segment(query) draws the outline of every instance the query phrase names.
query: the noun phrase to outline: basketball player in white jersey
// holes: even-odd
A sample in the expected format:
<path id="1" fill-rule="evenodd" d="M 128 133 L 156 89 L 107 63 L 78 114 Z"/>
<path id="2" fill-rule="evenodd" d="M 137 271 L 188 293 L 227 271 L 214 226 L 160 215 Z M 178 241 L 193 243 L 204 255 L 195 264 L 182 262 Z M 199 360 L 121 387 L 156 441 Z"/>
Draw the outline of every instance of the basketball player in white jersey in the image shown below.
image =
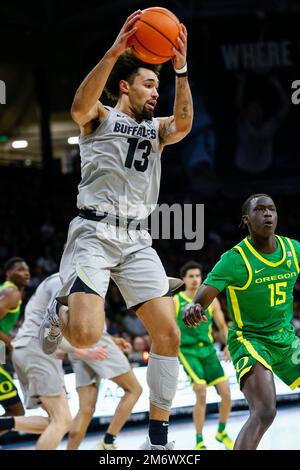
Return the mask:
<path id="1" fill-rule="evenodd" d="M 191 131 L 193 112 L 192 98 L 188 82 L 186 61 L 187 49 L 187 30 L 182 24 L 173 60 L 176 88 L 173 115 L 165 118 L 154 118 L 153 114 L 158 100 L 158 66 L 139 61 L 127 49 L 128 38 L 137 30 L 134 24 L 140 15 L 140 10 L 129 16 L 112 46 L 84 80 L 76 92 L 71 111 L 72 118 L 80 127 L 80 145 L 82 177 L 79 187 L 78 203 L 79 215 L 70 224 L 67 243 L 61 262 L 60 271 L 63 287 L 58 298 L 63 305 L 53 301 L 40 331 L 41 344 L 45 352 L 51 353 L 56 349 L 63 334 L 73 346 L 83 348 L 96 343 L 101 336 L 104 322 L 104 301 L 110 277 L 116 282 L 128 307 L 134 309 L 152 338 L 152 348 L 148 366 L 147 379 L 150 390 L 150 424 L 145 449 L 172 449 L 173 443 L 167 443 L 168 423 L 171 406 L 176 390 L 179 370 L 178 357 L 180 334 L 175 318 L 174 307 L 166 274 L 158 255 L 151 247 L 151 237 L 142 228 L 143 222 L 154 208 L 158 200 L 161 166 L 160 159 L 163 146 L 179 142 Z M 98 100 L 104 90 L 117 103 L 114 108 L 105 106 Z"/>
<path id="2" fill-rule="evenodd" d="M 13 342 L 13 363 L 24 395 L 25 407 L 31 409 L 41 407 L 47 412 L 48 418 L 40 416 L 27 416 L 0 418 L 0 429 L 21 431 L 33 434 L 41 434 L 36 445 L 37 450 L 48 450 L 55 449 L 66 433 L 71 429 L 72 419 L 64 386 L 62 363 L 56 357 L 47 355 L 41 350 L 38 338 L 39 334 L 39 327 L 45 315 L 45 311 L 49 302 L 57 293 L 60 283 L 58 275 L 54 275 L 44 280 L 26 305 L 25 312 L 25 319 Z"/>
<path id="3" fill-rule="evenodd" d="M 121 349 L 126 349 L 127 345 L 126 341 L 121 338 L 114 339 L 105 331 L 100 341 L 93 348 L 83 349 L 74 348 L 65 340 L 61 343 L 60 348 L 69 354 L 76 377 L 76 385 L 79 396 L 80 408 L 73 422 L 69 409 L 65 391 L 62 364 L 56 357 L 47 355 L 41 350 L 38 340 L 39 326 L 44 317 L 47 305 L 51 299 L 55 298 L 62 287 L 58 272 L 45 279 L 40 285 L 27 304 L 25 311 L 25 319 L 22 326 L 13 342 L 14 346 L 13 361 L 23 392 L 26 408 L 32 409 L 40 406 L 48 412 L 49 419 L 40 416 L 12 417 L 0 418 L 0 427 L 1 431 L 12 429 L 33 434 L 41 434 L 36 446 L 36 450 L 55 449 L 63 437 L 65 433 L 69 431 L 68 450 L 76 449 L 83 438 L 92 417 L 98 394 L 98 385 L 102 377 L 112 380 L 124 389 L 124 394 L 112 419 L 104 438 L 97 444 L 97 449 L 110 450 L 116 449 L 114 441 L 131 412 L 140 395 L 142 390 L 128 362 Z"/>
<path id="4" fill-rule="evenodd" d="M 65 434 L 72 428 L 72 418 L 69 408 L 64 385 L 64 374 L 61 361 L 53 356 L 46 355 L 40 347 L 38 337 L 40 325 L 45 315 L 45 311 L 49 302 L 56 296 L 61 287 L 58 273 L 45 279 L 39 286 L 34 294 L 26 305 L 24 322 L 13 342 L 13 361 L 23 393 L 26 409 L 32 409 L 41 407 L 48 413 L 48 418 L 41 416 L 12 416 L 0 417 L 0 431 L 13 430 L 41 435 L 36 444 L 36 450 L 55 450 Z M 74 357 L 92 361 L 100 361 L 107 358 L 107 349 L 99 344 L 96 348 L 82 349 L 72 348 L 69 343 L 65 341 L 64 350 L 73 352 Z M 121 356 L 123 355 L 115 346 Z"/>

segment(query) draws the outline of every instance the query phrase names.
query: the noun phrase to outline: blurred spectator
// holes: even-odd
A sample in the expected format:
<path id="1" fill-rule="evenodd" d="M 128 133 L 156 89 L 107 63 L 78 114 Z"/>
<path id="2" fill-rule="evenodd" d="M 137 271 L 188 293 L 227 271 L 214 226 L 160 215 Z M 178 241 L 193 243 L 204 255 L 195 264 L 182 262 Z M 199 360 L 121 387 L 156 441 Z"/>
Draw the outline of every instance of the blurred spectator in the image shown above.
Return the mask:
<path id="1" fill-rule="evenodd" d="M 146 334 L 146 332 L 145 328 L 141 322 L 140 320 L 132 309 L 129 309 L 123 319 L 123 326 L 126 331 L 134 337 L 136 336 L 140 336 Z"/>
<path id="2" fill-rule="evenodd" d="M 133 348 L 133 352 L 138 352 L 142 353 L 144 352 L 146 348 L 145 345 L 145 341 L 143 337 L 139 336 L 138 336 L 134 338 L 132 344 Z"/>
<path id="3" fill-rule="evenodd" d="M 46 246 L 44 251 L 44 255 L 40 256 L 37 260 L 37 261 L 36 265 L 42 269 L 47 276 L 52 274 L 52 273 L 56 272 L 58 267 L 57 264 L 53 258 L 51 254 L 51 250 L 49 246 Z"/>
<path id="4" fill-rule="evenodd" d="M 0 247 L 0 260 L 3 261 L 9 257 L 8 255 L 8 251 L 7 246 L 1 244 Z"/>
<path id="5" fill-rule="evenodd" d="M 42 224 L 40 231 L 42 236 L 42 240 L 47 241 L 52 238 L 53 234 L 54 236 L 55 229 L 51 222 L 51 218 L 47 218 L 43 225 Z"/>
<path id="6" fill-rule="evenodd" d="M 147 334 L 142 338 L 144 338 L 145 348 L 145 350 L 149 352 L 151 349 L 151 342 L 152 344 L 151 337 Z"/>
<path id="7" fill-rule="evenodd" d="M 179 153 L 187 174 L 192 180 L 197 176 L 208 178 L 213 176 L 213 169 L 216 141 L 212 117 L 207 108 L 204 96 L 200 92 L 194 80 L 190 80 L 190 86 L 193 97 L 194 114 L 192 130 L 185 138 L 182 143 L 177 144 L 177 153 Z M 173 83 L 168 86 L 167 92 L 168 102 L 173 102 L 175 94 Z"/>
<path id="8" fill-rule="evenodd" d="M 139 336 L 138 336 L 133 339 L 133 340 L 132 344 L 133 348 L 131 353 L 128 356 L 129 362 L 135 366 L 143 366 L 147 364 L 148 360 L 149 354 L 145 347 L 145 341 L 143 337 Z"/>
<path id="9" fill-rule="evenodd" d="M 108 333 L 113 336 L 119 336 L 120 330 L 120 329 L 115 321 L 109 320 L 111 319 L 106 318 L 106 324 Z"/>
<path id="10" fill-rule="evenodd" d="M 274 136 L 287 114 L 290 106 L 289 99 L 279 81 L 276 77 L 268 77 L 269 83 L 273 85 L 280 99 L 279 109 L 271 117 L 267 117 L 266 112 L 260 100 L 253 98 L 247 101 L 245 98 L 245 75 L 243 74 L 239 79 L 237 91 L 238 125 L 238 140 L 235 160 L 237 168 L 242 171 L 248 173 L 255 174 L 263 172 L 267 170 L 271 167 L 273 160 L 273 142 Z"/>

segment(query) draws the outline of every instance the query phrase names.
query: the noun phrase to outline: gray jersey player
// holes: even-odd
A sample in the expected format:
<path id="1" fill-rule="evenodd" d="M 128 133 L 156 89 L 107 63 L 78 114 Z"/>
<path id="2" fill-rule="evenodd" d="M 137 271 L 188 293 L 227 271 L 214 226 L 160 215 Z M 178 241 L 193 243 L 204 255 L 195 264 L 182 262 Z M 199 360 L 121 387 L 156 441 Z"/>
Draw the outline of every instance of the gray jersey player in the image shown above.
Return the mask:
<path id="1" fill-rule="evenodd" d="M 13 362 L 23 393 L 26 408 L 32 409 L 42 406 L 48 414 L 48 418 L 40 416 L 27 416 L 0 418 L 0 429 L 12 429 L 33 434 L 41 434 L 36 445 L 37 450 L 55 449 L 66 433 L 70 430 L 72 419 L 64 386 L 62 363 L 56 357 L 47 355 L 41 350 L 38 338 L 39 334 L 39 327 L 44 317 L 48 302 L 55 297 L 60 286 L 58 274 L 44 280 L 26 305 L 24 322 L 13 342 Z"/>
<path id="2" fill-rule="evenodd" d="M 172 443 L 167 443 L 168 424 L 171 405 L 176 390 L 179 370 L 178 357 L 180 334 L 175 319 L 174 304 L 170 296 L 168 279 L 156 252 L 151 248 L 151 238 L 142 227 L 142 222 L 157 203 L 160 179 L 160 157 L 164 146 L 178 142 L 190 132 L 192 126 L 193 104 L 187 77 L 186 59 L 187 49 L 187 30 L 182 24 L 174 53 L 173 64 L 176 76 L 176 88 L 173 115 L 166 118 L 152 118 L 158 98 L 158 66 L 139 61 L 127 49 L 128 38 L 137 30 L 134 24 L 141 14 L 137 10 L 126 21 L 114 43 L 101 60 L 87 76 L 77 90 L 72 106 L 71 115 L 80 128 L 80 143 L 82 178 L 79 188 L 78 202 L 79 214 L 70 224 L 68 238 L 60 268 L 63 285 L 59 300 L 63 305 L 54 302 L 48 312 L 41 329 L 41 345 L 49 354 L 58 346 L 62 333 L 73 346 L 84 347 L 97 342 L 101 336 L 104 322 L 104 301 L 110 276 L 116 281 L 128 307 L 134 309 L 152 338 L 152 348 L 148 366 L 147 379 L 150 390 L 150 422 L 146 448 L 161 449 L 172 448 Z M 106 107 L 98 100 L 104 90 L 117 103 L 114 109 Z"/>
<path id="3" fill-rule="evenodd" d="M 49 302 L 55 298 L 61 286 L 58 273 L 45 279 L 39 286 L 34 294 L 26 305 L 24 322 L 13 342 L 13 363 L 23 392 L 25 405 L 27 409 L 43 407 L 48 414 L 48 418 L 40 416 L 14 416 L 0 417 L 0 430 L 7 430 L 11 429 L 32 434 L 41 434 L 36 445 L 37 450 L 48 450 L 55 449 L 67 432 L 71 429 L 72 419 L 64 386 L 64 375 L 61 362 L 53 355 L 46 355 L 40 347 L 38 338 L 40 325 L 44 317 Z M 100 347 L 79 350 L 66 343 L 65 349 L 70 350 L 79 357 L 87 359 L 101 360 L 107 356 L 107 352 Z"/>

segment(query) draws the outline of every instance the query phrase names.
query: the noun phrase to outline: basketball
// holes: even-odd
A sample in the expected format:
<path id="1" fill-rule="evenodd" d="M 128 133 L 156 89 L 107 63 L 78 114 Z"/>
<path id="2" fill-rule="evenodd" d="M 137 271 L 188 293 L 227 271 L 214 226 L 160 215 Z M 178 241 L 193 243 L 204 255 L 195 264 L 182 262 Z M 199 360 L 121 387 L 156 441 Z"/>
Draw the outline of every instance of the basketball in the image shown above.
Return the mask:
<path id="1" fill-rule="evenodd" d="M 172 12 L 165 8 L 157 7 L 153 7 L 142 10 L 140 17 L 134 25 L 138 28 L 134 35 L 129 38 L 128 45 L 135 56 L 141 60 L 148 63 L 158 64 L 163 63 L 169 60 L 174 56 L 173 49 L 178 47 L 177 42 L 177 38 L 181 29 L 179 20 Z"/>

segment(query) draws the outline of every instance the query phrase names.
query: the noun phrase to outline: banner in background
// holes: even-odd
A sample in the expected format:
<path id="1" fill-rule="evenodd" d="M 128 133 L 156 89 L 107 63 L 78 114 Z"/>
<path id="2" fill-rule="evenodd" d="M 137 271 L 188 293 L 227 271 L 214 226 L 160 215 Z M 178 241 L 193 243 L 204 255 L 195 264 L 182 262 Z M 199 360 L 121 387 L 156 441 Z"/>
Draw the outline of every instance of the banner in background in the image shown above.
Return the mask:
<path id="1" fill-rule="evenodd" d="M 110 418 L 113 414 L 123 394 L 123 390 L 110 380 L 103 379 L 100 385 L 98 398 L 94 415 L 94 418 Z M 181 364 L 180 369 L 178 387 L 172 406 L 173 414 L 184 413 L 188 408 L 193 406 L 195 402 L 195 395 L 193 391 L 188 378 L 184 371 Z M 134 372 L 143 389 L 143 393 L 134 407 L 131 419 L 135 420 L 135 415 L 149 411 L 149 391 L 146 379 L 146 375 L 147 367 L 134 368 Z M 221 361 L 222 366 L 229 381 L 233 406 L 238 403 L 244 400 L 244 396 L 240 390 L 236 380 L 235 370 L 232 364 Z M 65 374 L 65 381 L 68 399 L 72 415 L 76 415 L 79 405 L 78 397 L 75 386 L 75 374 Z M 286 395 L 298 395 L 299 391 L 297 389 L 293 391 L 274 375 L 276 389 L 277 399 Z M 207 388 L 207 404 L 216 404 L 221 400 L 214 386 Z M 40 409 L 27 410 L 25 415 L 41 415 L 46 416 L 45 410 Z M 21 400 L 23 399 L 22 391 L 18 380 L 14 380 L 15 384 L 18 389 Z M 0 412 L 2 407 L 0 405 Z"/>

